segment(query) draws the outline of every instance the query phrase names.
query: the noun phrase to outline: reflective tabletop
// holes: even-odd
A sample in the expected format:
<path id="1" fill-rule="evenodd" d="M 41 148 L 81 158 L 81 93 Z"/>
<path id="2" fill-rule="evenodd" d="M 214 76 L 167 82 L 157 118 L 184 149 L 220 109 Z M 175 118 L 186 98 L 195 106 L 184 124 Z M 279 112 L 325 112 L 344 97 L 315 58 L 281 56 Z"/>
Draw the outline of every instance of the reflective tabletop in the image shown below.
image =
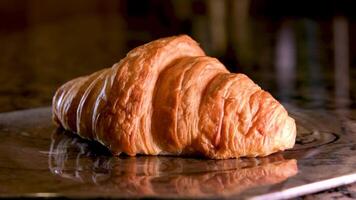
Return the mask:
<path id="1" fill-rule="evenodd" d="M 189 198 L 238 198 L 273 199 L 293 197 L 326 189 L 351 182 L 356 181 L 356 149 L 355 132 L 356 122 L 349 120 L 341 120 L 336 113 L 311 110 L 303 110 L 287 105 L 288 110 L 296 120 L 298 132 L 297 143 L 293 149 L 268 156 L 259 158 L 246 158 L 222 160 L 210 160 L 199 158 L 192 158 L 157 156 L 143 156 L 131 157 L 125 156 L 113 157 L 106 149 L 98 143 L 84 140 L 72 134 L 54 126 L 51 121 L 51 113 L 50 108 L 43 108 L 12 112 L 0 114 L 0 197 L 58 197 L 81 198 Z"/>

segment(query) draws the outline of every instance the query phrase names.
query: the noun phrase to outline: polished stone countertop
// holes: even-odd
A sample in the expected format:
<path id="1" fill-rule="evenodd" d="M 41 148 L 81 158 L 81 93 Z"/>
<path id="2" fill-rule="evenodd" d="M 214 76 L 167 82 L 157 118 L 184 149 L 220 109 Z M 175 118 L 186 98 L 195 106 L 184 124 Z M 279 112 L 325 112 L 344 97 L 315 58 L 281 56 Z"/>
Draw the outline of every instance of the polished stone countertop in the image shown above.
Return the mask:
<path id="1" fill-rule="evenodd" d="M 296 144 L 293 149 L 260 158 L 245 158 L 221 160 L 162 156 L 141 156 L 131 157 L 123 156 L 115 157 L 111 155 L 106 148 L 97 143 L 84 140 L 55 126 L 52 122 L 50 107 L 31 109 L 0 114 L 0 186 L 0 197 L 44 197 L 87 198 L 156 198 L 215 199 L 219 198 L 232 199 L 250 199 L 323 198 L 338 197 L 353 197 L 354 185 L 343 186 L 322 192 L 319 191 L 356 181 L 356 138 L 354 137 L 356 125 L 355 121 L 342 119 L 342 113 L 319 110 L 302 109 L 291 105 L 286 105 L 292 117 L 296 120 L 298 133 Z M 319 193 L 300 196 L 317 191 Z"/>

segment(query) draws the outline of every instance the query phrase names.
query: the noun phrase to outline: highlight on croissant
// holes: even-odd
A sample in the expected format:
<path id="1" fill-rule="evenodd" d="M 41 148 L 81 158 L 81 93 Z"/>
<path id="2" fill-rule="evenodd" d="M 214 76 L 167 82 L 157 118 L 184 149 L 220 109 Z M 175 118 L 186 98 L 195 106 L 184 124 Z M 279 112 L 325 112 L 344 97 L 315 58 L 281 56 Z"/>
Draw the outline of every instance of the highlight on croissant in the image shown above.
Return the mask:
<path id="1" fill-rule="evenodd" d="M 55 93 L 52 106 L 54 122 L 65 129 L 75 133 L 84 138 L 97 141 L 103 144 L 115 155 L 123 153 L 132 156 L 139 154 L 150 155 L 170 155 L 197 156 L 215 159 L 264 156 L 293 147 L 296 136 L 296 127 L 294 119 L 289 116 L 285 108 L 267 92 L 263 90 L 244 74 L 230 73 L 223 64 L 216 59 L 205 55 L 197 42 L 187 35 L 181 35 L 159 39 L 133 49 L 121 60 L 110 68 L 103 69 L 90 75 L 76 78 L 62 85 Z"/>

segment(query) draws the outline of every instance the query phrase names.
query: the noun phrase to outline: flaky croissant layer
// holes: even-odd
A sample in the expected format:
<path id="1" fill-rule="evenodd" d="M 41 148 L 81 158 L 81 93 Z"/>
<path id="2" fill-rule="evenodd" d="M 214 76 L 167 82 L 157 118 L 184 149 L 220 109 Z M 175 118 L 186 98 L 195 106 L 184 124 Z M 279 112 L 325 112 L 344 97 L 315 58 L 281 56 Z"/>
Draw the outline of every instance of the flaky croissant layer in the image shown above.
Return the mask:
<path id="1" fill-rule="evenodd" d="M 66 83 L 59 88 L 53 98 L 53 115 L 54 121 L 65 129 L 74 132 L 85 138 L 98 141 L 105 145 L 116 155 L 123 153 L 133 156 L 137 154 L 156 155 L 199 155 L 216 159 L 263 156 L 293 147 L 296 135 L 296 126 L 294 121 L 280 103 L 273 98 L 268 92 L 264 91 L 245 75 L 231 73 L 216 59 L 207 56 L 195 41 L 188 36 L 184 35 L 159 39 L 136 48 L 129 52 L 126 57 L 112 67 L 99 71 L 87 76 L 77 78 Z"/>

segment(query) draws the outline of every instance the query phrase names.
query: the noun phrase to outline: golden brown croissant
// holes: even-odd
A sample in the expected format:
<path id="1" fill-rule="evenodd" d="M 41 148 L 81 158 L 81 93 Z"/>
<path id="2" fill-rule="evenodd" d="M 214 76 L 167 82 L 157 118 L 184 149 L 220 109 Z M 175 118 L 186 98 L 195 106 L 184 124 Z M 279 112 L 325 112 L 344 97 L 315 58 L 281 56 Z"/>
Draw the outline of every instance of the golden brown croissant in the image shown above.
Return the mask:
<path id="1" fill-rule="evenodd" d="M 53 117 L 56 122 L 65 129 L 77 133 L 82 137 L 98 141 L 105 145 L 116 155 L 122 152 L 132 156 L 137 154 L 156 155 L 202 155 L 206 157 L 220 159 L 245 156 L 264 156 L 282 150 L 293 147 L 296 135 L 296 127 L 294 121 L 280 103 L 275 100 L 269 93 L 262 90 L 245 75 L 231 73 L 215 58 L 207 57 L 197 43 L 188 36 L 183 35 L 160 39 L 136 48 L 129 52 L 126 57 L 112 67 L 99 71 L 88 76 L 80 77 L 66 83 L 59 88 L 53 98 Z"/>

